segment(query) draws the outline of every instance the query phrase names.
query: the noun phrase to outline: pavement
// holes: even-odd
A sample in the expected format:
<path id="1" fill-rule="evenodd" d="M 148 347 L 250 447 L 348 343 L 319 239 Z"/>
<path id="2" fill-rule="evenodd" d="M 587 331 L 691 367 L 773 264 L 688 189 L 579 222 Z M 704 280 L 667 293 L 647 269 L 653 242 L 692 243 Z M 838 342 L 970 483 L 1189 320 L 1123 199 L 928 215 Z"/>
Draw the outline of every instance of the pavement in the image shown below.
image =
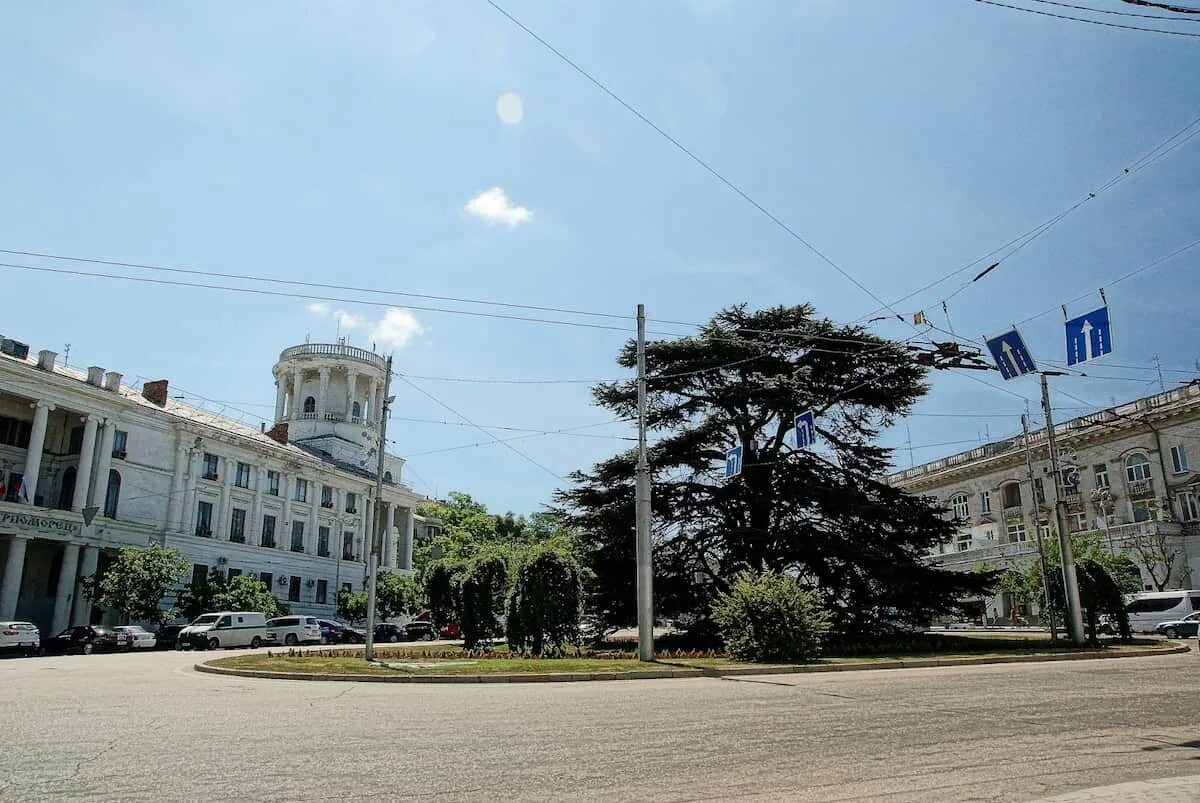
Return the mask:
<path id="1" fill-rule="evenodd" d="M 1200 656 L 1194 653 L 1147 658 L 822 674 L 558 684 L 399 685 L 242 679 L 196 673 L 194 654 L 167 652 L 0 660 L 0 800 L 429 800 L 548 800 L 1030 801 L 1043 799 L 1149 801 L 1200 800 Z"/>

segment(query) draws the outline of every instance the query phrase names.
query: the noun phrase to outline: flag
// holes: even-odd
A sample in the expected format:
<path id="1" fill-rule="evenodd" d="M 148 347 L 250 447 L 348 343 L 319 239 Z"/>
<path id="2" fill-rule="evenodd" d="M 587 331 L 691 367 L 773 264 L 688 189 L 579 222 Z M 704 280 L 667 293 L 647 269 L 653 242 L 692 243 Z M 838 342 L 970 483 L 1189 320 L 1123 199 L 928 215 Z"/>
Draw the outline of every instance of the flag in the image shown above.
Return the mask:
<path id="1" fill-rule="evenodd" d="M 2 499 L 6 496 L 7 492 L 6 472 L 0 469 L 0 499 Z"/>
<path id="2" fill-rule="evenodd" d="M 925 323 L 925 318 L 923 310 L 915 313 L 913 317 L 913 321 L 914 325 L 921 325 Z"/>
<path id="3" fill-rule="evenodd" d="M 28 503 L 29 501 L 26 484 L 24 478 L 18 481 L 16 497 L 18 501 Z"/>

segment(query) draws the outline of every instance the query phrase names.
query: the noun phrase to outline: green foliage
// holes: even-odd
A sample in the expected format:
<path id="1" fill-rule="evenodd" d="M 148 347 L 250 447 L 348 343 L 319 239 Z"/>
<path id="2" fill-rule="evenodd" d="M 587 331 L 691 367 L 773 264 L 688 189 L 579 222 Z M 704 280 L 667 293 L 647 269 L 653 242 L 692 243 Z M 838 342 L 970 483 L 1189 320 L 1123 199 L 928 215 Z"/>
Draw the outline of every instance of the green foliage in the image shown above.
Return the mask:
<path id="1" fill-rule="evenodd" d="M 461 573 L 464 567 L 460 559 L 442 558 L 426 566 L 424 586 L 426 602 L 435 626 L 440 628 L 450 622 L 457 621 L 461 618 Z"/>
<path id="2" fill-rule="evenodd" d="M 283 614 L 285 610 L 271 591 L 257 576 L 243 574 L 225 581 L 222 588 L 215 596 L 213 602 L 213 610 L 244 611 L 256 611 L 264 613 L 268 618 Z"/>
<path id="3" fill-rule="evenodd" d="M 376 616 L 381 620 L 389 619 L 400 614 L 412 613 L 420 607 L 421 594 L 415 579 L 410 576 L 384 572 L 378 575 L 376 582 Z"/>
<path id="4" fill-rule="evenodd" d="M 100 576 L 82 578 L 83 592 L 94 604 L 118 612 L 125 620 L 162 622 L 175 617 L 175 609 L 162 610 L 161 603 L 170 587 L 179 582 L 189 569 L 189 563 L 179 550 L 163 548 L 155 543 L 144 549 L 136 548 L 123 548 Z"/>
<path id="5" fill-rule="evenodd" d="M 178 599 L 179 614 L 190 621 L 203 614 L 220 610 L 217 599 L 224 592 L 226 584 L 226 577 L 213 567 L 205 578 L 192 582 L 180 592 Z"/>
<path id="6" fill-rule="evenodd" d="M 367 605 L 366 594 L 361 592 L 357 593 L 342 589 L 339 593 L 337 599 L 337 616 L 343 621 L 355 624 L 365 621 L 367 614 Z"/>
<path id="7" fill-rule="evenodd" d="M 526 553 L 517 571 L 506 602 L 507 619 L 506 634 L 510 650 L 536 656 L 562 655 L 567 645 L 577 645 L 580 638 L 579 624 L 582 611 L 581 569 L 571 555 L 552 545 L 544 544 L 534 547 Z"/>
<path id="8" fill-rule="evenodd" d="M 784 574 L 769 571 L 757 574 L 745 572 L 738 575 L 729 591 L 720 595 L 713 607 L 713 616 L 724 637 L 727 653 L 737 661 L 772 663 L 806 663 L 819 658 L 823 634 L 830 628 L 830 617 L 820 606 L 817 594 L 802 587 L 796 579 Z"/>
<path id="9" fill-rule="evenodd" d="M 508 561 L 501 551 L 493 551 L 474 558 L 462 573 L 460 589 L 461 613 L 459 622 L 466 650 L 473 650 L 481 643 L 501 634 L 498 618 L 503 611 L 508 583 Z"/>

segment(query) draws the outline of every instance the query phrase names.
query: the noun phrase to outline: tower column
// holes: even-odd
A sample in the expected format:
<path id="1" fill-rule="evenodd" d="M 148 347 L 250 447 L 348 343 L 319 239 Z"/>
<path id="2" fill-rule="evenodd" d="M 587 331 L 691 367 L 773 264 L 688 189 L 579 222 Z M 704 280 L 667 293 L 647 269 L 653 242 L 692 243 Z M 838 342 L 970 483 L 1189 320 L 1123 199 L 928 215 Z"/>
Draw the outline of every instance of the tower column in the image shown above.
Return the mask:
<path id="1" fill-rule="evenodd" d="M 319 392 L 316 399 L 316 411 L 318 420 L 324 420 L 328 407 L 327 400 L 330 371 L 328 368 L 320 368 L 318 372 L 319 376 Z"/>
<path id="2" fill-rule="evenodd" d="M 276 390 L 275 413 L 275 423 L 282 421 L 285 413 L 286 391 L 286 382 L 278 376 L 275 381 Z"/>
<path id="3" fill-rule="evenodd" d="M 292 388 L 292 397 L 290 418 L 294 419 L 298 419 L 302 413 L 303 407 L 303 401 L 301 397 L 302 375 L 302 369 L 298 367 L 293 369 Z"/>

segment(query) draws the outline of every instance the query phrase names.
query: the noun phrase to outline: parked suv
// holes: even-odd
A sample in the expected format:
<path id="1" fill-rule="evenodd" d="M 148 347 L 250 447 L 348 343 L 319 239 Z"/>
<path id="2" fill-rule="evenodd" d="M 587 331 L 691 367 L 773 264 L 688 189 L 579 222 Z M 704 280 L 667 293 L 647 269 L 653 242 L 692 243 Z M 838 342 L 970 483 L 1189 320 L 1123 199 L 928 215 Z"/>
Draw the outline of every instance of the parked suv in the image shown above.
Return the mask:
<path id="1" fill-rule="evenodd" d="M 0 623 L 0 653 L 15 653 L 29 655 L 35 654 L 40 648 L 41 642 L 39 629 L 31 623 L 20 621 L 5 621 Z"/>
<path id="2" fill-rule="evenodd" d="M 317 619 L 311 616 L 286 616 L 273 619 L 266 623 L 266 642 L 291 646 L 299 644 L 314 643 L 321 643 L 323 636 L 321 627 Z"/>

